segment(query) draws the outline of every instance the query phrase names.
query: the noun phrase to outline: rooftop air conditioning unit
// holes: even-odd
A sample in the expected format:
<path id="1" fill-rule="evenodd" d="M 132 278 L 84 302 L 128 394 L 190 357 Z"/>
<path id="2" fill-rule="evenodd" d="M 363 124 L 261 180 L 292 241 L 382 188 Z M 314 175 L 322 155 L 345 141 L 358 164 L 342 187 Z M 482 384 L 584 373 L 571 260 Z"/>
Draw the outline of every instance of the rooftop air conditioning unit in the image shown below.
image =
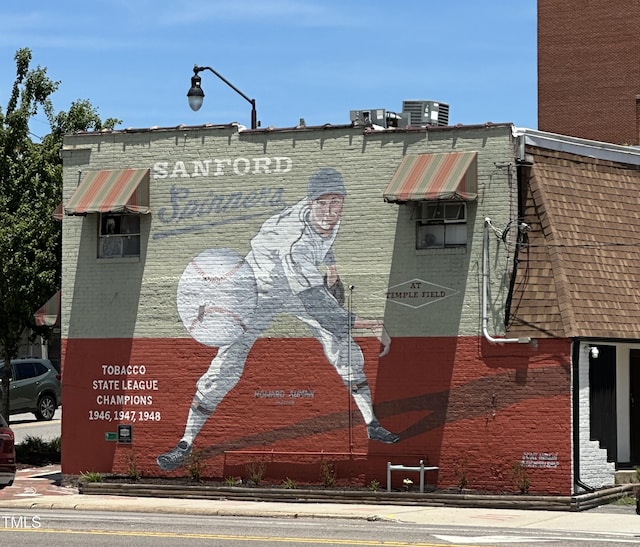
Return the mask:
<path id="1" fill-rule="evenodd" d="M 362 110 L 354 110 L 350 111 L 350 120 L 354 123 L 367 126 L 370 125 L 376 125 L 384 128 L 393 127 L 403 128 L 409 126 L 409 115 L 406 113 L 399 113 L 388 111 L 384 109 L 364 109 Z"/>
<path id="2" fill-rule="evenodd" d="M 424 101 L 409 100 L 403 101 L 402 112 L 409 114 L 409 122 L 411 126 L 424 126 L 428 125 L 437 126 L 447 126 L 449 122 L 449 105 L 445 103 L 434 101 Z"/>
<path id="3" fill-rule="evenodd" d="M 365 125 L 377 125 L 382 127 L 386 127 L 386 113 L 385 109 L 364 109 L 362 110 L 354 110 L 350 111 L 350 120 L 358 124 Z"/>

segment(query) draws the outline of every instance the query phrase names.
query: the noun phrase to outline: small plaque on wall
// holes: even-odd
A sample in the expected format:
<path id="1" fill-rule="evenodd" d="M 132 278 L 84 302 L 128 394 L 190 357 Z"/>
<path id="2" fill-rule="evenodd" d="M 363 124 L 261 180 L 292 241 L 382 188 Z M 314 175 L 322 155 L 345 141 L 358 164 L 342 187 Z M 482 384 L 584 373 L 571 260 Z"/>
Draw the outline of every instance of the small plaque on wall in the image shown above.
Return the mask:
<path id="1" fill-rule="evenodd" d="M 132 443 L 132 425 L 128 424 L 119 424 L 117 431 L 117 443 Z"/>

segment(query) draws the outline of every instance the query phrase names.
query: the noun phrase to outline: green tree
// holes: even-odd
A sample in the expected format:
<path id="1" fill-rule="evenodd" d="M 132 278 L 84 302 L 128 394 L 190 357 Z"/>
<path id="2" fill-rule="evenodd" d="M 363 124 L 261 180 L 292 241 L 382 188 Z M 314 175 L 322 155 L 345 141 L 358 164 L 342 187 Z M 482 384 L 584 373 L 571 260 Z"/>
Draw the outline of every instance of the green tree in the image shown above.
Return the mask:
<path id="1" fill-rule="evenodd" d="M 23 335 L 31 329 L 47 336 L 49 332 L 35 326 L 33 314 L 60 286 L 61 266 L 61 226 L 52 216 L 62 197 L 62 166 L 59 152 L 65 132 L 111 129 L 121 121 L 110 117 L 103 123 L 88 100 L 73 102 L 68 112 L 55 114 L 50 96 L 57 90 L 59 83 L 48 78 L 45 67 L 30 68 L 32 55 L 30 49 L 24 48 L 16 52 L 16 77 L 5 111 L 0 108 L 0 356 L 6 364 L 17 355 Z M 51 132 L 38 142 L 33 142 L 28 123 L 41 111 L 45 113 Z M 4 366 L 1 379 L 2 395 L 0 412 L 9 419 L 9 389 L 10 367 Z"/>

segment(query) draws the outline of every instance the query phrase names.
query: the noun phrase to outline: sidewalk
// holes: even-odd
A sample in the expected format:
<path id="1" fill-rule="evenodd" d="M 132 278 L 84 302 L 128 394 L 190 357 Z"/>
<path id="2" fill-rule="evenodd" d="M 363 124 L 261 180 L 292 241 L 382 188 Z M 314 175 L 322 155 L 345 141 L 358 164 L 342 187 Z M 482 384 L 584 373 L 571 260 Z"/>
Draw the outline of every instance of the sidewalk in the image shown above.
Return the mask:
<path id="1" fill-rule="evenodd" d="M 392 505 L 377 505 L 350 503 L 315 503 L 250 501 L 225 499 L 214 500 L 138 497 L 106 495 L 82 495 L 74 488 L 56 486 L 60 470 L 59 465 L 20 471 L 15 485 L 0 491 L 0 513 L 15 512 L 26 509 L 40 511 L 55 509 L 62 510 L 97 511 L 118 511 L 142 513 L 167 513 L 204 515 L 297 518 L 329 518 L 381 520 L 429 525 L 456 525 L 491 528 L 511 528 L 521 530 L 532 529 L 550 531 L 561 531 L 618 534 L 626 538 L 640 536 L 640 516 L 636 515 L 634 506 L 608 506 L 580 512 L 526 510 Z"/>

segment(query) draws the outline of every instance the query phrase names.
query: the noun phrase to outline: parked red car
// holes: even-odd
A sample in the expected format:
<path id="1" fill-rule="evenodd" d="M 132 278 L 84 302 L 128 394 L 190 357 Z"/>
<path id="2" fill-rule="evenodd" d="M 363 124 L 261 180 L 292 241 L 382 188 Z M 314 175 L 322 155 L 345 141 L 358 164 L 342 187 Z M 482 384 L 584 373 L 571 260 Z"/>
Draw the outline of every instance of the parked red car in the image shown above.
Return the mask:
<path id="1" fill-rule="evenodd" d="M 0 415 L 0 489 L 7 487 L 12 485 L 15 479 L 16 471 L 15 437 L 13 432 L 2 415 Z"/>

